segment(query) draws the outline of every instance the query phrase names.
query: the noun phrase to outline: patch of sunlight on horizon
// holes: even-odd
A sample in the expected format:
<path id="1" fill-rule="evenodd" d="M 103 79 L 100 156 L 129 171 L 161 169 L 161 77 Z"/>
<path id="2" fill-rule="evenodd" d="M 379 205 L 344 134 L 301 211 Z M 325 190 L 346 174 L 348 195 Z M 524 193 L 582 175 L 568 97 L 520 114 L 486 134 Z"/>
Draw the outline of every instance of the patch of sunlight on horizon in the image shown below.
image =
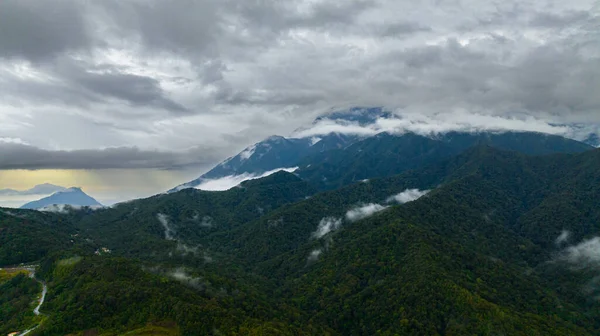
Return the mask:
<path id="1" fill-rule="evenodd" d="M 46 169 L 42 170 L 0 170 L 0 189 L 28 190 L 38 184 L 49 183 L 65 187 L 80 187 L 91 196 L 106 205 L 116 202 L 137 198 L 148 197 L 165 191 L 199 176 L 202 173 L 198 170 L 179 171 L 175 170 L 140 169 L 75 170 L 55 170 Z M 0 197 L 0 206 L 9 206 L 14 207 L 20 203 L 23 204 L 33 199 L 26 197 L 15 198 L 15 196 L 9 197 Z M 42 198 L 37 195 L 34 199 Z"/>

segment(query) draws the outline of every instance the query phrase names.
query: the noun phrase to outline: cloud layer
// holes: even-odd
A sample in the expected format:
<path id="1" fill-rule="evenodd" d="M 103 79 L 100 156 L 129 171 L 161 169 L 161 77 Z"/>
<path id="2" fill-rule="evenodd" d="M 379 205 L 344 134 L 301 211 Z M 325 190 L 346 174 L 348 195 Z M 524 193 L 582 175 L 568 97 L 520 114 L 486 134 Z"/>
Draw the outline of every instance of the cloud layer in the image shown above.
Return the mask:
<path id="1" fill-rule="evenodd" d="M 99 149 L 67 150 L 47 150 L 28 145 L 12 143 L 4 143 L 0 141 L 0 170 L 5 169 L 125 169 L 147 168 L 168 169 L 182 169 L 188 167 L 207 167 L 216 159 L 215 154 L 210 152 L 206 153 L 206 148 L 195 148 L 185 151 L 169 151 L 145 150 L 135 147 L 122 147 Z"/>
<path id="2" fill-rule="evenodd" d="M 198 185 L 193 188 L 204 190 L 218 191 L 227 190 L 239 185 L 241 183 L 245 181 L 262 178 L 270 175 L 280 171 L 292 172 L 298 169 L 298 167 L 294 167 L 290 168 L 280 168 L 265 172 L 261 174 L 255 174 L 245 173 L 237 175 L 232 175 L 216 179 L 208 179 L 204 180 Z"/>
<path id="3" fill-rule="evenodd" d="M 205 0 L 168 2 L 153 0 L 146 1 L 6 0 L 0 2 L 0 143 L 0 159 L 11 155 L 18 160 L 0 162 L 0 169 L 23 168 L 28 169 L 78 167 L 104 167 L 100 155 L 119 167 L 178 167 L 189 164 L 212 164 L 271 134 L 288 134 L 321 112 L 349 106 L 386 106 L 405 117 L 393 125 L 381 123 L 374 129 L 355 129 L 357 133 L 391 128 L 425 132 L 456 129 L 507 129 L 536 130 L 568 135 L 574 132 L 598 132 L 600 101 L 600 24 L 598 2 L 591 0 L 560 1 L 538 0 L 493 2 L 465 0 L 435 3 L 384 0 L 280 1 Z M 322 123 L 315 135 L 339 126 Z M 181 154 L 202 144 L 191 156 Z M 579 128 L 556 126 L 578 122 Z M 15 157 L 14 151 L 23 152 L 24 157 Z"/>

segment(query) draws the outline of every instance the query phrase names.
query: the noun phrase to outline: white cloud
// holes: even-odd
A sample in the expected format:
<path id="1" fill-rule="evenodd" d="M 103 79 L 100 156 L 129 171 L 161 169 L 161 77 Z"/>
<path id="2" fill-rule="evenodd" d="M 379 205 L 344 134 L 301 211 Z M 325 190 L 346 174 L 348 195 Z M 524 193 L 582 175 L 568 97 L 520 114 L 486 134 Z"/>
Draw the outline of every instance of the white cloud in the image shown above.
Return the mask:
<path id="1" fill-rule="evenodd" d="M 370 136 L 384 132 L 392 134 L 403 134 L 409 132 L 427 136 L 446 133 L 451 131 L 472 132 L 490 131 L 494 132 L 517 131 L 525 131 L 540 132 L 573 137 L 574 127 L 551 125 L 548 120 L 540 119 L 530 116 L 496 116 L 457 110 L 452 112 L 436 113 L 431 115 L 398 109 L 395 113 L 395 117 L 389 118 L 379 118 L 373 124 L 361 125 L 357 123 L 340 123 L 333 120 L 324 119 L 309 128 L 303 129 L 293 134 L 297 137 L 305 137 L 323 135 L 333 132 L 363 136 Z"/>
<path id="2" fill-rule="evenodd" d="M 23 140 L 19 138 L 4 137 L 0 137 L 0 143 L 10 143 L 15 144 L 28 145 L 28 143 Z"/>
<path id="3" fill-rule="evenodd" d="M 566 261 L 575 265 L 579 267 L 600 267 L 600 237 L 596 237 L 584 241 L 577 245 L 571 246 L 565 249 L 562 253 L 560 259 Z"/>
<path id="4" fill-rule="evenodd" d="M 309 263 L 310 262 L 313 262 L 317 261 L 320 256 L 323 252 L 323 250 L 321 249 L 316 249 L 311 251 L 307 259 Z"/>
<path id="5" fill-rule="evenodd" d="M 324 217 L 319 223 L 317 229 L 312 235 L 315 238 L 321 238 L 330 232 L 334 231 L 340 228 L 342 224 L 342 220 L 338 218 L 332 217 Z"/>
<path id="6" fill-rule="evenodd" d="M 183 269 L 179 268 L 169 274 L 171 277 L 179 282 L 195 288 L 197 289 L 201 289 L 205 288 L 207 284 L 202 277 L 194 277 L 190 275 Z"/>
<path id="7" fill-rule="evenodd" d="M 370 216 L 377 212 L 381 211 L 386 209 L 387 207 L 379 204 L 371 203 L 349 210 L 346 214 L 346 218 L 351 221 L 356 221 Z"/>
<path id="8" fill-rule="evenodd" d="M 176 249 L 182 253 L 182 255 L 192 254 L 195 255 L 198 253 L 198 247 L 191 247 L 183 243 L 178 242 L 177 247 Z"/>
<path id="9" fill-rule="evenodd" d="M 560 235 L 559 235 L 555 241 L 555 244 L 559 246 L 562 244 L 567 242 L 570 236 L 570 232 L 566 230 L 563 230 Z"/>
<path id="10" fill-rule="evenodd" d="M 387 203 L 396 202 L 402 204 L 416 200 L 425 195 L 430 191 L 426 190 L 422 191 L 418 189 L 406 189 L 406 190 L 398 194 L 389 197 L 386 201 Z"/>
<path id="11" fill-rule="evenodd" d="M 254 153 L 256 149 L 256 145 L 252 145 L 244 150 L 244 151 L 240 153 L 240 157 L 242 161 L 245 160 L 249 159 Z"/>
<path id="12" fill-rule="evenodd" d="M 245 181 L 250 180 L 262 178 L 270 175 L 280 171 L 292 172 L 299 168 L 297 166 L 292 168 L 280 168 L 276 169 L 260 174 L 255 174 L 243 173 L 245 174 L 227 176 L 222 178 L 206 180 L 203 180 L 199 185 L 195 186 L 196 189 L 216 191 L 228 190 L 236 186 Z"/>
<path id="13" fill-rule="evenodd" d="M 164 229 L 165 240 L 176 240 L 175 237 L 175 231 L 172 227 L 169 222 L 169 219 L 167 215 L 160 213 L 158 215 L 157 213 L 157 218 L 163 227 Z"/>
<path id="14" fill-rule="evenodd" d="M 38 211 L 47 212 L 61 213 L 62 214 L 68 213 L 72 211 L 83 210 L 81 209 L 99 210 L 105 208 L 104 206 L 83 206 L 64 204 L 54 204 L 52 205 L 48 205 L 41 208 L 37 209 Z"/>

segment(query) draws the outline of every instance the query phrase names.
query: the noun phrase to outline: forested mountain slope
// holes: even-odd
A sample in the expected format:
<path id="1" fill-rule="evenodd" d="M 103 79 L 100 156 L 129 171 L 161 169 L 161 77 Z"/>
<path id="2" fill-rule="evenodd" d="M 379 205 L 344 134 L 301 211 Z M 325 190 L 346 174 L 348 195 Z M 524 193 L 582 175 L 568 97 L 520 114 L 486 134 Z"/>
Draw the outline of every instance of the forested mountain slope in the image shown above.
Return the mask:
<path id="1" fill-rule="evenodd" d="M 562 137 L 533 132 L 471 133 L 450 132 L 446 134 L 431 137 L 410 133 L 399 135 L 384 133 L 357 142 L 344 149 L 337 149 L 319 153 L 305 158 L 299 165 L 300 169 L 296 173 L 301 177 L 322 189 L 335 189 L 367 178 L 391 176 L 407 170 L 420 168 L 435 163 L 441 162 L 461 153 L 472 146 L 481 145 L 487 145 L 497 148 L 532 155 L 542 155 L 556 153 L 578 153 L 593 149 L 589 145 Z"/>
<path id="2" fill-rule="evenodd" d="M 118 205 L 112 209 L 77 211 L 66 214 L 43 214 L 32 211 L 16 211 L 7 216 L 10 230 L 27 219 L 28 230 L 15 231 L 26 246 L 38 239 L 49 247 L 28 257 L 33 260 L 42 258 L 40 275 L 49 282 L 48 319 L 39 333 L 50 335 L 94 329 L 111 334 L 142 328 L 165 328 L 175 334 L 274 334 L 391 335 L 395 334 L 434 335 L 595 335 L 600 331 L 599 305 L 594 277 L 598 277 L 596 259 L 575 259 L 572 253 L 595 253 L 593 240 L 599 233 L 598 220 L 600 213 L 594 202 L 600 195 L 600 151 L 594 150 L 576 154 L 530 156 L 481 144 L 458 155 L 389 177 L 373 178 L 319 194 L 314 187 L 293 174 L 281 172 L 220 193 L 190 189 Z M 48 241 L 48 230 L 58 233 Z"/>

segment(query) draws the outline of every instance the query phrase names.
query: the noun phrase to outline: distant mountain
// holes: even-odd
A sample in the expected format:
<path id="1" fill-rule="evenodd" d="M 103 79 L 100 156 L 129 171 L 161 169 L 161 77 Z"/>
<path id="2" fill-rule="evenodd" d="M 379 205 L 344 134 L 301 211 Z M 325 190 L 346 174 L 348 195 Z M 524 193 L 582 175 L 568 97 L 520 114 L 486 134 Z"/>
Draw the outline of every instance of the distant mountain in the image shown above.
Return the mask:
<path id="1" fill-rule="evenodd" d="M 290 137 L 272 136 L 254 145 L 248 147 L 237 155 L 229 158 L 198 178 L 173 188 L 168 192 L 174 192 L 182 189 L 197 187 L 210 180 L 249 174 L 255 177 L 267 172 L 285 168 L 300 167 L 296 172 L 301 177 L 317 184 L 322 188 L 329 189 L 367 178 L 397 174 L 407 169 L 414 169 L 430 163 L 438 162 L 477 144 L 488 144 L 497 148 L 511 150 L 530 155 L 542 155 L 556 153 L 577 153 L 592 149 L 592 145 L 559 136 L 533 132 L 492 131 L 431 133 L 426 135 L 400 131 L 391 133 L 383 131 L 382 124 L 400 122 L 401 118 L 380 107 L 372 108 L 355 108 L 333 112 L 316 118 L 310 126 L 297 129 Z"/>
<path id="2" fill-rule="evenodd" d="M 30 202 L 20 207 L 23 209 L 39 209 L 54 205 L 86 206 L 103 206 L 98 201 L 86 194 L 79 188 L 71 187 L 71 188 L 61 191 L 55 193 L 47 197 L 41 199 L 37 201 Z"/>
<path id="3" fill-rule="evenodd" d="M 60 186 L 47 183 L 37 185 L 30 189 L 21 191 L 12 189 L 0 189 L 0 196 L 13 196 L 34 195 L 42 195 L 55 193 L 61 191 L 65 191 L 67 188 Z"/>

